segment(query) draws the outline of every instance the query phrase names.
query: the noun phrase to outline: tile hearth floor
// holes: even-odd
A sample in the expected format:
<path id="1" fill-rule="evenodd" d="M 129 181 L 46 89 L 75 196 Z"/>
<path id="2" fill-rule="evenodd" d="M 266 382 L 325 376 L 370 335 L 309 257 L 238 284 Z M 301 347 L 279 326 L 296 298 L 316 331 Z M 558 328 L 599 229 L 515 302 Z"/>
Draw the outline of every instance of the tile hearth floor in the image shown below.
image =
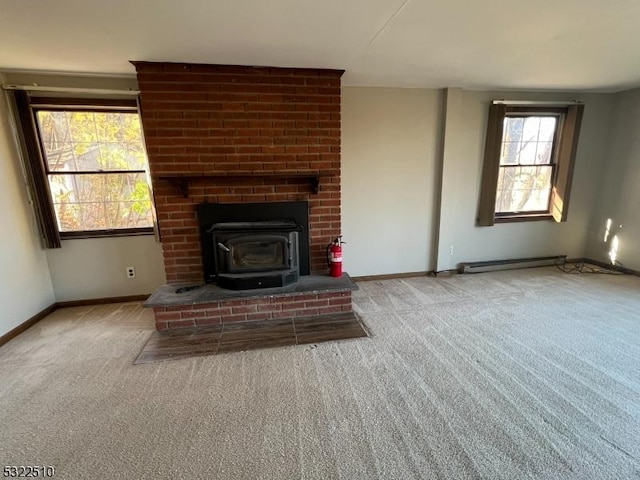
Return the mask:
<path id="1" fill-rule="evenodd" d="M 364 337 L 368 337 L 367 331 L 353 312 L 320 316 L 255 322 L 229 323 L 217 326 L 164 331 L 162 332 L 154 331 L 134 363 L 141 364 L 199 356 L 241 351 L 252 349 L 287 346 Z"/>

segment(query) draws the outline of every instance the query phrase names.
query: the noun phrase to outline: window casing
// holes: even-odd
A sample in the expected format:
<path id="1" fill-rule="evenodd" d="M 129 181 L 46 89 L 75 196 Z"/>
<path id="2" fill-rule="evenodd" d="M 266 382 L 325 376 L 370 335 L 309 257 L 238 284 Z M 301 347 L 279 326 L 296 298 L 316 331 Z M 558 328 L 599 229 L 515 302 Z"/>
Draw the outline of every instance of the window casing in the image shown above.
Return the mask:
<path id="1" fill-rule="evenodd" d="M 491 105 L 488 122 L 483 173 L 478 218 L 478 225 L 485 226 L 514 221 L 553 220 L 559 222 L 566 221 L 574 163 L 583 108 L 580 104 L 565 107 L 535 106 L 514 106 L 498 103 Z"/>
<path id="2" fill-rule="evenodd" d="M 33 195 L 42 214 L 38 216 L 46 247 L 59 247 L 59 239 L 143 234 L 152 233 L 154 215 L 148 178 L 148 167 L 143 142 L 141 123 L 136 100 L 80 99 L 29 97 L 23 92 L 15 92 L 22 135 L 30 171 L 40 185 L 40 191 Z"/>

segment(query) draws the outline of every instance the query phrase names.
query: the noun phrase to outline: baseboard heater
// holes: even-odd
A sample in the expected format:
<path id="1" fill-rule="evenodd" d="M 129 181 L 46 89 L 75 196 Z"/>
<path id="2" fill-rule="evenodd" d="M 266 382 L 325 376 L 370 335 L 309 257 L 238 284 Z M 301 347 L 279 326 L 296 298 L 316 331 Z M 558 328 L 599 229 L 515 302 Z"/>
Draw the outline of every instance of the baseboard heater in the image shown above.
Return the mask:
<path id="1" fill-rule="evenodd" d="M 531 258 L 513 259 L 487 261 L 459 263 L 458 273 L 477 273 L 494 271 L 526 268 L 547 266 L 551 266 L 565 263 L 566 259 L 566 255 L 560 255 L 560 256 L 538 257 Z"/>

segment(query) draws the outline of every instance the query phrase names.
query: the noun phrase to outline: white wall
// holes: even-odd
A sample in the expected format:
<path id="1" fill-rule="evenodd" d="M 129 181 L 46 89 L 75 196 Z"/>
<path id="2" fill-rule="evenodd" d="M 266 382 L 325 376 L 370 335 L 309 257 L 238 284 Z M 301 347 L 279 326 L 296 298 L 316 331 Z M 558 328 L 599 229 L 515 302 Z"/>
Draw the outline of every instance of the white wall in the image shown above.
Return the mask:
<path id="1" fill-rule="evenodd" d="M 433 258 L 438 177 L 437 170 L 441 128 L 442 92 L 437 90 L 345 87 L 342 91 L 342 220 L 344 240 L 348 243 L 344 248 L 344 266 L 346 271 L 355 276 L 427 271 L 434 269 Z"/>
<path id="2" fill-rule="evenodd" d="M 618 241 L 617 261 L 629 268 L 640 270 L 640 99 L 640 88 L 630 91 L 617 94 L 615 100 L 615 109 L 610 130 L 610 138 L 607 153 L 602 159 L 604 167 L 604 175 L 599 179 L 601 188 L 592 220 L 588 241 L 587 257 L 606 262 L 610 262 L 609 252 L 611 251 L 613 239 L 617 237 Z M 605 232 L 608 218 L 612 220 L 610 231 L 605 242 Z"/>
<path id="3" fill-rule="evenodd" d="M 46 253 L 56 298 L 58 302 L 86 299 L 92 299 L 134 295 L 149 294 L 165 282 L 162 252 L 161 246 L 152 235 L 105 238 L 64 240 L 61 249 L 49 249 Z M 126 277 L 126 269 L 129 265 L 135 267 L 136 277 L 131 279 Z"/>
<path id="4" fill-rule="evenodd" d="M 54 294 L 45 254 L 41 248 L 32 213 L 29 205 L 21 169 L 9 120 L 8 108 L 4 94 L 0 94 L 0 204 L 2 208 L 0 212 L 0 283 L 0 336 L 6 333 L 55 302 Z"/>
<path id="5" fill-rule="evenodd" d="M 443 171 L 437 269 L 441 271 L 455 268 L 459 262 L 557 255 L 582 258 L 586 252 L 586 241 L 592 209 L 597 203 L 613 104 L 613 95 L 599 94 L 577 94 L 565 93 L 549 94 L 526 92 L 486 92 L 449 89 L 447 93 L 446 126 L 443 157 Z M 572 193 L 567 223 L 545 221 L 498 224 L 491 227 L 476 227 L 476 220 L 480 189 L 486 127 L 489 104 L 494 99 L 529 100 L 580 100 L 586 103 L 577 154 Z"/>
<path id="6" fill-rule="evenodd" d="M 62 242 L 62 249 L 46 249 L 46 253 L 41 253 L 48 263 L 56 302 L 104 298 L 151 293 L 166 281 L 160 244 L 156 243 L 153 236 L 122 237 L 66 240 Z M 82 88 L 137 89 L 136 79 L 132 77 L 114 77 L 47 75 L 24 73 L 6 73 L 6 83 L 17 84 L 36 84 L 48 86 Z M 137 275 L 135 279 L 127 279 L 125 275 L 126 266 L 135 266 Z M 2 247 L 3 255 L 6 250 Z"/>

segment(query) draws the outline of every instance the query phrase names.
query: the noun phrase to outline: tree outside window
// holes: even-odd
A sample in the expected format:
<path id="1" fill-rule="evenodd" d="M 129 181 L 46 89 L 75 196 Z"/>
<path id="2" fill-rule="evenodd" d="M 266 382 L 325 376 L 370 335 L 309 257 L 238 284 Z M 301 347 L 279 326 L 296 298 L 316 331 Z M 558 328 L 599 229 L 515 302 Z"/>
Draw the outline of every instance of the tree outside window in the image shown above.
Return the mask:
<path id="1" fill-rule="evenodd" d="M 147 160 L 144 152 L 140 119 L 137 111 L 111 111 L 103 109 L 74 109 L 37 107 L 34 110 L 46 174 L 59 230 L 63 236 L 75 232 L 118 231 L 134 229 L 148 229 L 153 226 L 152 205 L 146 175 Z"/>

